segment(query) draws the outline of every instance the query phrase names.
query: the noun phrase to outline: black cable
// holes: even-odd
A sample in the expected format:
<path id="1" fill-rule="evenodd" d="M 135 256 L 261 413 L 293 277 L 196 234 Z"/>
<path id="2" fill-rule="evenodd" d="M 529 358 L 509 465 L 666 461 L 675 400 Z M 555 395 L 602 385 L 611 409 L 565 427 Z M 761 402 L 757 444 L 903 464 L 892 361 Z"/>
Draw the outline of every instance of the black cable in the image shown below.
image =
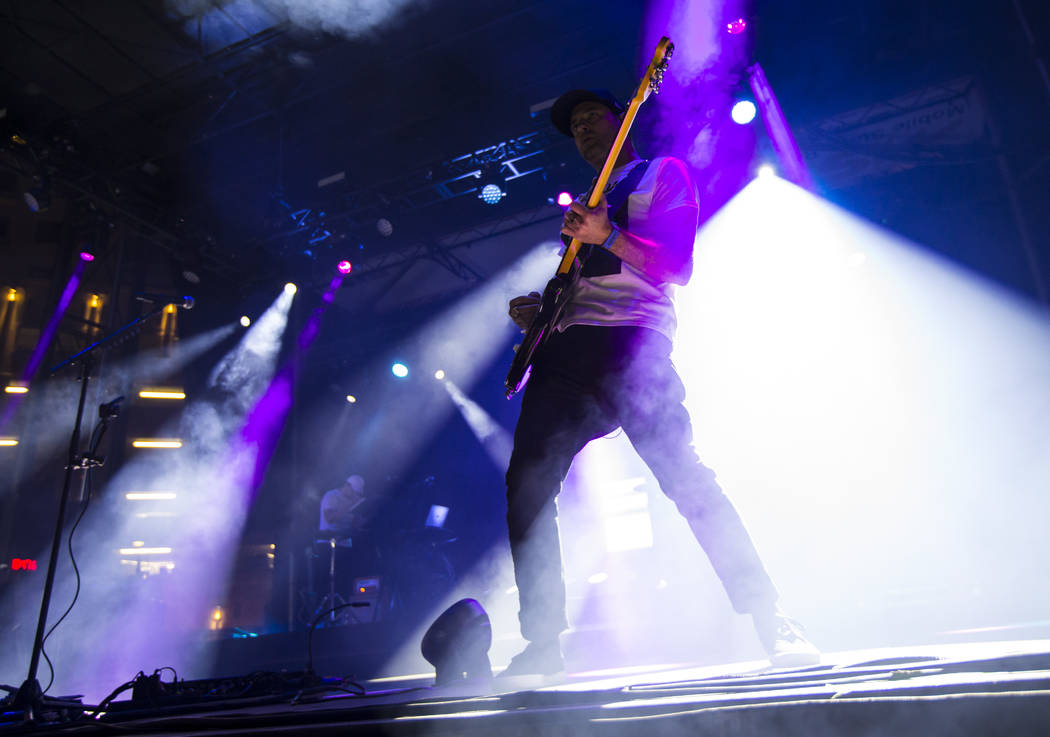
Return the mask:
<path id="1" fill-rule="evenodd" d="M 71 528 L 67 538 L 67 549 L 74 572 L 75 578 L 75 588 L 73 598 L 63 613 L 46 632 L 41 643 L 41 653 L 49 667 L 50 677 L 47 686 L 42 689 L 41 695 L 46 694 L 53 684 L 55 676 L 55 669 L 45 650 L 45 646 L 48 639 L 55 630 L 71 612 L 78 600 L 81 589 L 81 578 L 72 545 L 74 535 L 89 506 L 92 494 L 91 479 L 91 466 L 85 468 L 85 497 L 79 514 Z M 96 426 L 92 433 L 87 456 L 93 456 L 104 435 L 108 424 L 106 420 L 101 420 Z"/>
<path id="2" fill-rule="evenodd" d="M 156 669 L 153 674 L 159 677 L 166 670 L 172 671 L 173 676 L 173 683 L 176 683 L 178 680 L 177 672 L 173 667 L 169 666 L 163 666 L 163 667 Z"/>
<path id="3" fill-rule="evenodd" d="M 104 698 L 95 709 L 86 712 L 86 714 L 92 717 L 96 717 L 101 712 L 103 712 L 116 697 L 128 689 L 133 688 L 137 680 L 141 677 L 145 677 L 145 673 L 140 670 L 133 679 L 128 681 L 114 689 L 111 693 Z"/>
<path id="4" fill-rule="evenodd" d="M 314 631 L 323 618 L 340 610 L 346 608 L 353 606 L 356 602 L 348 602 L 328 609 L 317 615 L 311 624 L 308 631 L 307 643 L 308 657 L 306 671 L 309 673 L 313 673 L 312 638 Z"/>
<path id="5" fill-rule="evenodd" d="M 50 674 L 48 685 L 41 693 L 41 695 L 45 694 L 46 692 L 53 684 L 55 673 L 54 667 L 49 657 L 46 652 L 43 641 L 41 647 L 41 654 L 49 668 Z"/>

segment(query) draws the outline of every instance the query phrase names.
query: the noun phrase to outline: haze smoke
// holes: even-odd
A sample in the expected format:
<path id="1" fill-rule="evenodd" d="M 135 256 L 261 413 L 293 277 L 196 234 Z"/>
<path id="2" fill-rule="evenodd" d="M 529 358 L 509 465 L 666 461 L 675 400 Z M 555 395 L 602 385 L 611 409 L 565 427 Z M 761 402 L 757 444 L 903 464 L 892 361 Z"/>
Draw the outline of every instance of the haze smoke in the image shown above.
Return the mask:
<path id="1" fill-rule="evenodd" d="M 753 28 L 737 36 L 725 32 L 726 22 L 740 17 L 749 18 L 747 0 L 666 0 L 650 4 L 644 45 L 645 53 L 654 48 L 661 36 L 669 36 L 676 45 L 659 95 L 646 104 L 655 110 L 646 112 L 652 121 L 649 132 L 658 155 L 673 155 L 688 161 L 696 170 L 701 193 L 701 218 L 705 220 L 739 190 L 749 172 L 755 146 L 754 128 L 733 124 L 729 113 L 737 93 L 746 82 L 745 69 L 750 62 Z"/>
<path id="2" fill-rule="evenodd" d="M 273 19 L 273 25 L 288 24 L 307 32 L 322 32 L 354 39 L 379 29 L 396 18 L 410 5 L 419 4 L 419 0 L 256 0 L 247 2 L 232 0 L 168 0 L 168 7 L 172 12 L 189 19 L 205 18 L 211 14 L 221 12 L 227 15 L 247 16 L 253 26 L 258 25 L 259 19 L 269 17 Z"/>

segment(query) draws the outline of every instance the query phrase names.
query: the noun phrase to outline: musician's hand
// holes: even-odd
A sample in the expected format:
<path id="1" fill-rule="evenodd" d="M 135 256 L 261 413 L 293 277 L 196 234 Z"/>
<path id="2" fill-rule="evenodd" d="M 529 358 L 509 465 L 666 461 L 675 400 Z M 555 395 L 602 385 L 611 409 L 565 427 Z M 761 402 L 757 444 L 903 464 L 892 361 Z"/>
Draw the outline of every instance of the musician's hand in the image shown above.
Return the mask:
<path id="1" fill-rule="evenodd" d="M 516 325 L 523 331 L 527 330 L 535 316 L 539 310 L 541 302 L 541 295 L 537 292 L 532 292 L 527 295 L 516 297 L 509 302 L 509 315 Z"/>
<path id="2" fill-rule="evenodd" d="M 608 238 L 612 231 L 612 226 L 609 220 L 607 204 L 604 195 L 595 208 L 589 209 L 582 203 L 574 201 L 566 212 L 561 233 L 578 240 L 582 243 L 595 244 L 602 244 Z"/>

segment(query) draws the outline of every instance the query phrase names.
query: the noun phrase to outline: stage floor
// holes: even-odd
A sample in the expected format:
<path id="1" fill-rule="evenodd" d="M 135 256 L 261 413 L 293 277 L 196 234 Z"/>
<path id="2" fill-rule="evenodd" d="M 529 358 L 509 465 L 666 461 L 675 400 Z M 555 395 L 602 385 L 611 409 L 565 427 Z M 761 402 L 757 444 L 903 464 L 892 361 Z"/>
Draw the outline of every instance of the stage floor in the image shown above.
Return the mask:
<path id="1" fill-rule="evenodd" d="M 230 700 L 205 706 L 187 705 L 165 715 L 144 711 L 112 711 L 99 721 L 34 728 L 33 733 L 164 735 L 342 734 L 347 735 L 573 735 L 701 734 L 728 735 L 804 734 L 809 735 L 1050 735 L 1050 640 L 1015 641 L 922 646 L 826 653 L 822 665 L 799 669 L 774 669 L 755 661 L 702 667 L 679 663 L 567 674 L 560 683 L 543 683 L 538 679 L 496 679 L 435 688 L 430 674 L 363 682 L 367 693 L 358 695 L 336 690 L 267 703 Z M 22 730 L 13 726 L 3 731 L 13 734 Z"/>

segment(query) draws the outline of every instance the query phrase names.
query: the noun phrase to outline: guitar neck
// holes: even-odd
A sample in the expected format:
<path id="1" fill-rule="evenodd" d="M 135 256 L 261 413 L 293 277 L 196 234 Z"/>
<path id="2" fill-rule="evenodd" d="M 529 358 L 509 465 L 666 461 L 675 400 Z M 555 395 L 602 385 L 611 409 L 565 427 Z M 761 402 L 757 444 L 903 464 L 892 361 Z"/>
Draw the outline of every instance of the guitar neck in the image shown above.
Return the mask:
<path id="1" fill-rule="evenodd" d="M 632 101 L 629 106 L 607 158 L 600 173 L 587 203 L 588 208 L 593 208 L 597 206 L 608 183 L 609 179 L 619 157 L 640 105 L 638 101 Z"/>
<path id="2" fill-rule="evenodd" d="M 616 136 L 587 202 L 587 208 L 592 209 L 598 205 L 632 126 L 638 110 L 651 91 L 658 91 L 667 63 L 675 47 L 668 37 L 663 37 L 658 44 L 652 60 L 634 96 L 628 106 Z M 582 243 L 574 237 L 567 247 L 557 271 L 558 276 L 569 274 Z"/>
<path id="3" fill-rule="evenodd" d="M 600 201 L 621 152 L 641 103 L 633 99 L 629 105 L 612 146 L 589 197 L 587 204 L 588 209 L 596 207 Z M 582 244 L 579 240 L 573 238 L 568 245 L 557 270 L 558 275 L 563 275 L 569 272 Z"/>

